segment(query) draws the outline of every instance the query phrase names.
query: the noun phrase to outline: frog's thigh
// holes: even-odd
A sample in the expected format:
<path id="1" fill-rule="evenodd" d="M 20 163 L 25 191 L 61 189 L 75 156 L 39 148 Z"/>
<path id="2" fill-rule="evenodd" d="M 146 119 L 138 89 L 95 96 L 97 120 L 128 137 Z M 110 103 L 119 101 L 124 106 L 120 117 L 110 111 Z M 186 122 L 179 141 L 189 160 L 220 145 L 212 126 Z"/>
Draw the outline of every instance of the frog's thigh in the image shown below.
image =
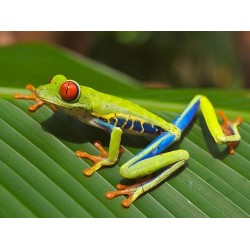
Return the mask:
<path id="1" fill-rule="evenodd" d="M 125 163 L 120 169 L 120 173 L 122 177 L 130 179 L 134 179 L 145 176 L 154 172 L 158 170 L 178 162 L 182 161 L 186 162 L 189 158 L 189 153 L 185 150 L 176 150 L 174 151 L 168 152 L 146 159 L 138 162 L 133 165 L 130 166 Z"/>

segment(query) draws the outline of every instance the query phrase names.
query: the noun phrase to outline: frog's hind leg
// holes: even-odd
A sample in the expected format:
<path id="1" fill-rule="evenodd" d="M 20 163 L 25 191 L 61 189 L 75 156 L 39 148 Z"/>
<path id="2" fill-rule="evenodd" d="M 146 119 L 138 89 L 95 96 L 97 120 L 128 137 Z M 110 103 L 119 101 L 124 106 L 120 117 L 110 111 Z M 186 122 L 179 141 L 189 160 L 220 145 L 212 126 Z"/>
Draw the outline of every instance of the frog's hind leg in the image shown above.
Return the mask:
<path id="1" fill-rule="evenodd" d="M 130 186 L 120 185 L 118 183 L 117 188 L 119 190 L 111 191 L 106 193 L 106 197 L 110 199 L 120 195 L 128 195 L 128 198 L 122 201 L 122 205 L 125 207 L 129 207 L 132 203 L 135 200 L 141 195 L 147 191 L 151 189 L 160 183 L 171 175 L 182 166 L 183 166 L 188 159 L 189 155 L 187 151 L 183 150 L 178 150 L 169 152 L 146 159 L 141 161 L 137 163 L 132 166 L 122 166 L 120 171 L 121 175 L 125 178 L 134 178 L 137 176 L 144 176 L 146 172 L 150 174 L 158 169 L 168 166 L 167 168 L 163 170 L 160 174 L 153 178 L 149 178 L 145 181 Z"/>
<path id="2" fill-rule="evenodd" d="M 204 96 L 202 96 L 200 100 L 200 104 L 202 112 L 208 128 L 210 132 L 216 143 L 220 144 L 223 143 L 227 144 L 228 148 L 230 154 L 234 154 L 235 150 L 235 148 L 240 140 L 241 138 L 237 127 L 241 124 L 243 120 L 241 117 L 237 117 L 234 121 L 230 121 L 226 116 L 223 111 L 219 111 L 218 114 L 222 118 L 223 122 L 222 125 L 219 124 L 215 111 L 210 101 Z"/>

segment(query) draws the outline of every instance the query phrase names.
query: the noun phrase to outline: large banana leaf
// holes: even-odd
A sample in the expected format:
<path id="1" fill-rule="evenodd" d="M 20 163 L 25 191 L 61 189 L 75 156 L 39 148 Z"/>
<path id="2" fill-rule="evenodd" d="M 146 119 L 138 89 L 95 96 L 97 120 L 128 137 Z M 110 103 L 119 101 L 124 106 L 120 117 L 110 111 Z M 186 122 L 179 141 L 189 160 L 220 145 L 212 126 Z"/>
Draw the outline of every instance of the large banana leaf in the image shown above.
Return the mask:
<path id="1" fill-rule="evenodd" d="M 0 217 L 249 217 L 250 213 L 250 132 L 250 92 L 245 90 L 222 91 L 215 89 L 207 90 L 201 89 L 155 90 L 142 88 L 136 80 L 90 60 L 71 53 L 63 49 L 51 47 L 46 45 L 19 45 L 0 49 L 0 129 Z M 109 141 L 109 135 L 99 129 L 88 126 L 60 112 L 54 113 L 47 107 L 42 107 L 33 114 L 26 109 L 33 101 L 16 100 L 12 98 L 13 93 L 28 93 L 24 89 L 25 83 L 32 83 L 36 86 L 47 83 L 50 77 L 60 72 L 68 77 L 104 92 L 123 97 L 131 100 L 158 114 L 167 120 L 172 120 L 182 109 L 195 94 L 206 94 L 218 109 L 224 109 L 230 118 L 234 118 L 238 115 L 243 116 L 244 122 L 239 129 L 242 139 L 234 155 L 229 156 L 224 145 L 216 146 L 209 134 L 203 118 L 198 114 L 195 120 L 184 133 L 182 139 L 168 150 L 180 148 L 188 150 L 190 154 L 190 160 L 185 166 L 171 177 L 133 203 L 131 207 L 127 209 L 123 208 L 120 203 L 125 197 L 118 197 L 112 200 L 107 200 L 104 195 L 106 191 L 115 189 L 115 185 L 122 181 L 119 172 L 119 167 L 149 143 L 150 138 L 124 135 L 122 143 L 126 151 L 120 158 L 119 163 L 112 167 L 102 169 L 89 178 L 82 175 L 82 170 L 92 164 L 90 161 L 77 158 L 73 151 L 80 149 L 94 154 L 99 152 L 93 147 L 92 142 L 96 140 L 101 140 L 107 148 Z"/>

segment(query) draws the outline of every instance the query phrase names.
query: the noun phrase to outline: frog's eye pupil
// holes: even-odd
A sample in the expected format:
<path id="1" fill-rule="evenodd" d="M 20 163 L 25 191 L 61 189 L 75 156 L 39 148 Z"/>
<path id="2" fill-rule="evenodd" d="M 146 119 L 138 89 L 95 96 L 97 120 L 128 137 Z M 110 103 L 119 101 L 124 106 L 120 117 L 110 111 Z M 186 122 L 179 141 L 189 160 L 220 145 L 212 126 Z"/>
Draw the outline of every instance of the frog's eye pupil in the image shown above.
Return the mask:
<path id="1" fill-rule="evenodd" d="M 73 81 L 69 81 L 69 80 L 62 83 L 62 85 L 60 87 L 59 93 L 62 99 L 66 101 L 73 101 L 78 97 L 79 89 L 78 85 Z"/>

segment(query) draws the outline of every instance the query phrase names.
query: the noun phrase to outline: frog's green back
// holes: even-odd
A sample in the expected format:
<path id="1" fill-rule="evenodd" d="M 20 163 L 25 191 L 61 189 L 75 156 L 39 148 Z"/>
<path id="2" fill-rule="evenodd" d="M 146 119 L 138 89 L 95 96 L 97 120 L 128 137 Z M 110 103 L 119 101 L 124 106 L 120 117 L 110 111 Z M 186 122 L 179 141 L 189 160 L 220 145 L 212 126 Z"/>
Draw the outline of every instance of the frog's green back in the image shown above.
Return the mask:
<path id="1" fill-rule="evenodd" d="M 140 121 L 142 123 L 146 123 L 154 125 L 159 127 L 166 131 L 167 131 L 171 128 L 172 130 L 172 125 L 171 125 L 163 119 L 138 105 L 127 100 L 97 91 L 92 89 L 91 99 L 92 105 L 93 115 L 104 118 L 105 119 L 109 119 L 115 116 L 118 117 L 123 117 L 129 119 Z"/>

